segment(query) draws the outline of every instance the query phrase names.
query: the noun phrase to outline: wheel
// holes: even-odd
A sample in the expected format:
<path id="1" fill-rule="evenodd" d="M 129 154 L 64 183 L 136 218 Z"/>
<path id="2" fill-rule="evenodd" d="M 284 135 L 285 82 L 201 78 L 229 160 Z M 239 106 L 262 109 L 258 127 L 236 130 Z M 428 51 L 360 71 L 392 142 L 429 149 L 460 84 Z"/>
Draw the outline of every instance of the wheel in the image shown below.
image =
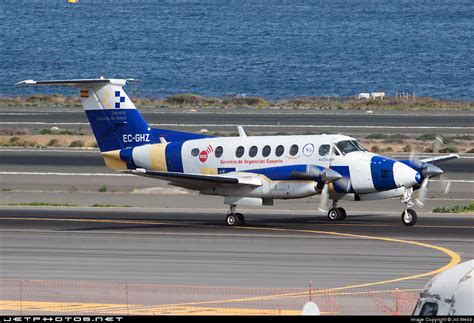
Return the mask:
<path id="1" fill-rule="evenodd" d="M 226 224 L 230 226 L 238 226 L 240 224 L 240 220 L 238 216 L 236 214 L 230 213 L 232 214 L 228 214 L 226 218 Z"/>
<path id="2" fill-rule="evenodd" d="M 408 209 L 402 213 L 401 218 L 402 221 L 405 226 L 413 226 L 417 221 L 417 216 L 416 212 L 412 209 Z"/>
<path id="3" fill-rule="evenodd" d="M 340 213 L 341 211 L 341 216 L 340 221 L 344 221 L 346 218 L 346 212 L 344 208 L 340 207 L 336 208 L 339 209 Z"/>
<path id="4" fill-rule="evenodd" d="M 241 225 L 245 224 L 245 219 L 244 215 L 240 213 L 236 213 L 235 215 L 237 216 L 239 220 L 239 224 Z"/>
<path id="5" fill-rule="evenodd" d="M 341 220 L 342 214 L 342 213 L 339 208 L 331 208 L 328 212 L 328 219 L 331 221 L 337 221 Z"/>

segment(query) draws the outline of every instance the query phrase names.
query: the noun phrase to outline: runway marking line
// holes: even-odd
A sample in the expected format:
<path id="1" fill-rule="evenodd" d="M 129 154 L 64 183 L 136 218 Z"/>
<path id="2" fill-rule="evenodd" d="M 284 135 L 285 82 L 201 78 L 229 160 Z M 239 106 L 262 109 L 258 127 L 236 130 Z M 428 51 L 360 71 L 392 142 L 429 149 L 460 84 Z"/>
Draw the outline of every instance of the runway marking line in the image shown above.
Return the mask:
<path id="1" fill-rule="evenodd" d="M 246 230 L 265 231 L 319 234 L 343 237 L 363 239 L 413 245 L 436 250 L 446 254 L 451 258 L 449 263 L 435 270 L 419 274 L 380 281 L 352 285 L 325 289 L 315 290 L 314 295 L 321 294 L 335 295 L 337 292 L 345 290 L 368 287 L 387 284 L 420 278 L 437 274 L 443 271 L 453 267 L 461 262 L 461 257 L 455 252 L 447 248 L 425 243 L 409 240 L 405 240 L 393 238 L 344 233 L 331 231 L 308 230 L 294 229 L 253 227 L 234 227 L 238 230 Z M 195 309 L 196 305 L 223 304 L 243 302 L 249 302 L 300 297 L 307 297 L 307 292 L 298 292 L 296 293 L 289 293 L 252 297 L 233 299 L 210 301 L 189 302 L 174 304 L 169 304 L 154 306 L 155 311 L 165 309 L 170 310 L 177 307 L 184 308 L 192 308 L 196 310 L 200 308 Z M 87 219 L 34 218 L 0 218 L 1 219 L 20 220 L 67 221 L 108 223 L 143 224 L 168 224 L 156 221 L 130 220 Z M 94 305 L 106 306 L 111 304 L 97 304 L 75 303 L 75 305 L 96 306 Z M 0 308 L 4 309 L 3 305 L 12 301 L 0 301 Z M 239 310 L 232 307 L 232 311 Z M 250 309 L 240 309 L 247 311 Z"/>

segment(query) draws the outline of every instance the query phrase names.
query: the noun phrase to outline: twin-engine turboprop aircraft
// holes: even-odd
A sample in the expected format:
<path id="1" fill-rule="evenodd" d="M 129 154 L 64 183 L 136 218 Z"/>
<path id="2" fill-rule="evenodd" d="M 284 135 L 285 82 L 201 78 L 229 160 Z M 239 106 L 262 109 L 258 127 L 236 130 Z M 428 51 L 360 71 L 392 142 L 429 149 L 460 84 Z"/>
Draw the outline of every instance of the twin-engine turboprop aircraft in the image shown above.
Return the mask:
<path id="1" fill-rule="evenodd" d="M 454 154 L 421 160 L 395 160 L 369 152 L 354 138 L 342 135 L 284 136 L 247 136 L 240 126 L 238 137 L 218 137 L 149 127 L 122 88 L 127 83 L 138 82 L 133 79 L 87 79 L 41 81 L 25 80 L 17 85 L 59 85 L 79 88 L 81 101 L 107 167 L 126 173 L 169 181 L 169 184 L 198 191 L 202 194 L 223 196 L 230 209 L 226 217 L 226 223 L 231 226 L 243 224 L 245 220 L 243 215 L 235 212 L 238 205 L 273 205 L 274 199 L 296 199 L 321 194 L 319 210 L 327 213 L 330 221 L 340 221 L 345 219 L 347 212 L 336 204 L 341 198 L 359 201 L 400 197 L 405 206 L 401 218 L 403 223 L 408 226 L 415 225 L 417 218 L 412 198 L 413 190 L 421 189 L 418 198 L 419 205 L 423 204 L 429 179 L 444 172 L 431 162 L 459 158 Z M 333 201 L 329 207 L 329 198 Z"/>

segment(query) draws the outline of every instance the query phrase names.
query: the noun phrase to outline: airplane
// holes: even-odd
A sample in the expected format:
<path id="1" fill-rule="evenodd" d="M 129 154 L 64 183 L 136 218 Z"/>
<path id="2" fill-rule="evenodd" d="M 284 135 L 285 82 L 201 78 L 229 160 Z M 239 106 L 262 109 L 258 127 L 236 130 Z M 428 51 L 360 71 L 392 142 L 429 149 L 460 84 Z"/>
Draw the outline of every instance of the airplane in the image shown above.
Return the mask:
<path id="1" fill-rule="evenodd" d="M 15 84 L 24 86 L 43 85 L 76 87 L 80 92 L 80 99 L 98 144 L 99 149 L 107 167 L 125 173 L 168 181 L 172 185 L 198 191 L 202 194 L 223 196 L 229 210 L 224 220 L 228 226 L 244 225 L 245 216 L 237 212 L 237 206 L 246 205 L 254 206 L 273 205 L 275 199 L 295 199 L 321 195 L 318 211 L 326 213 L 330 221 L 344 221 L 347 212 L 337 202 L 343 199 L 358 201 L 375 200 L 399 197 L 405 206 L 400 218 L 405 226 L 413 226 L 417 221 L 417 212 L 412 208 L 416 203 L 422 208 L 427 192 L 428 183 L 431 178 L 441 175 L 443 171 L 432 163 L 459 158 L 456 154 L 420 159 L 396 160 L 370 152 L 355 138 L 338 134 L 267 136 L 248 136 L 242 127 L 238 127 L 239 137 L 221 137 L 150 127 L 122 88 L 126 85 L 140 81 L 135 79 L 117 79 L 100 77 L 96 79 L 49 80 L 43 81 L 25 80 Z M 420 191 L 414 202 L 414 190 Z"/>

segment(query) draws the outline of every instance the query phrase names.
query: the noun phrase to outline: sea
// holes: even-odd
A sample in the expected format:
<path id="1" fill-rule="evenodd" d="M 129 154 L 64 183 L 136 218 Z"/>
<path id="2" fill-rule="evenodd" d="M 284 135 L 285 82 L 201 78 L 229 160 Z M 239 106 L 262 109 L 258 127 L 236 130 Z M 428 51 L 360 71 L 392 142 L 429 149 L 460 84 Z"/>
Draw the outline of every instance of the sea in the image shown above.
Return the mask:
<path id="1" fill-rule="evenodd" d="M 474 100 L 474 0 L 237 0 L 81 0 L 74 4 L 61 0 L 0 0 L 0 96 L 12 96 L 39 93 L 74 93 L 64 89 L 14 87 L 15 83 L 25 79 L 58 79 L 108 77 L 141 79 L 141 83 L 126 88 L 133 96 L 159 98 L 181 93 L 192 93 L 213 97 L 240 95 L 257 96 L 269 99 L 282 99 L 306 96 L 354 96 L 363 92 L 385 92 L 387 96 L 403 93 L 455 100 Z"/>

